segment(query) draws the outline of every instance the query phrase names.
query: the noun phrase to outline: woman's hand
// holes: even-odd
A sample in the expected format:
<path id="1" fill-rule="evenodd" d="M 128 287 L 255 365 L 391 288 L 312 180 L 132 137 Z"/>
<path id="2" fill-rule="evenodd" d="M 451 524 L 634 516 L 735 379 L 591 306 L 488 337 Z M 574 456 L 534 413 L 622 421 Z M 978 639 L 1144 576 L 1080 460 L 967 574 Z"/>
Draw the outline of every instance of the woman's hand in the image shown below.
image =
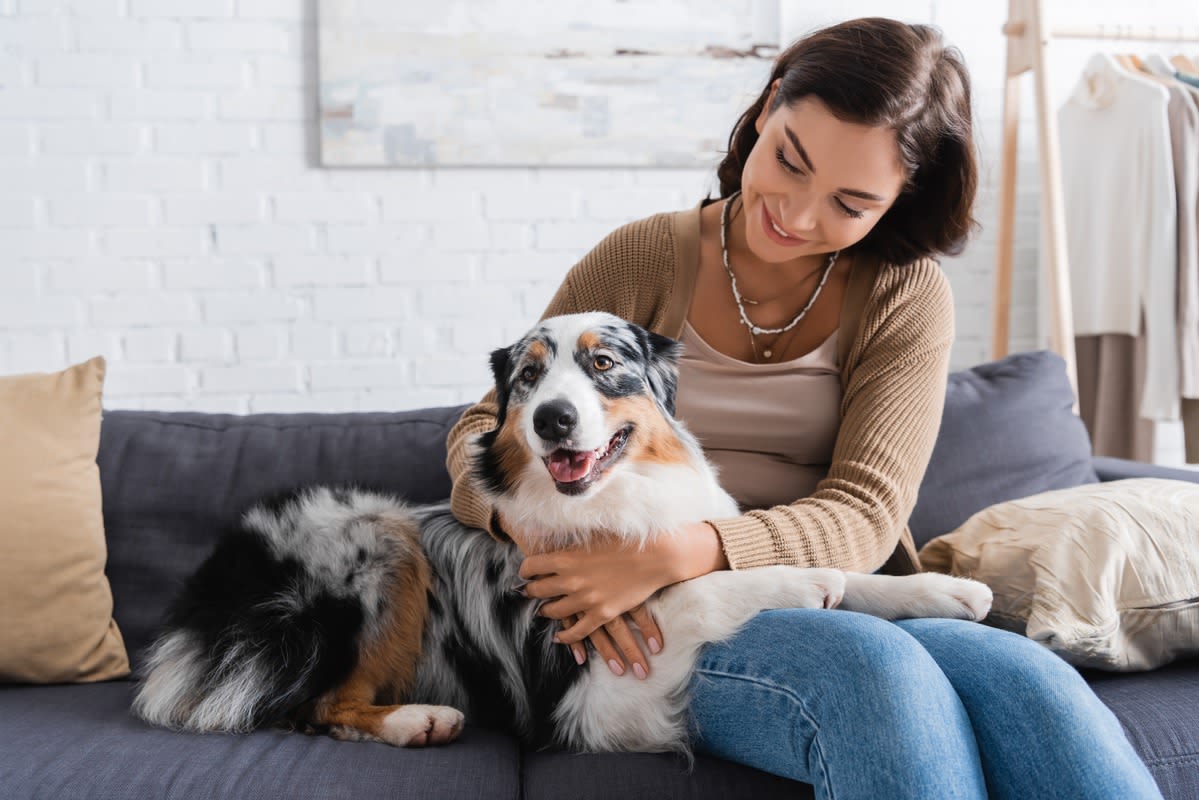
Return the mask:
<path id="1" fill-rule="evenodd" d="M 643 603 L 659 588 L 727 566 L 715 530 L 705 523 L 685 527 L 675 535 L 659 537 L 641 550 L 614 538 L 600 539 L 586 549 L 565 550 L 530 556 L 523 562 L 520 573 L 529 582 L 524 589 L 529 596 L 549 601 L 539 611 L 546 617 L 565 621 L 566 629 L 555 637 L 557 641 L 570 645 L 579 664 L 586 658 L 581 641 L 589 637 L 614 673 L 622 675 L 628 663 L 639 678 L 648 675 L 648 660 L 641 650 L 625 615 L 635 623 L 652 653 L 665 646 L 660 630 Z"/>
<path id="2" fill-rule="evenodd" d="M 609 668 L 616 675 L 623 675 L 626 670 L 626 664 L 631 664 L 633 673 L 640 679 L 648 678 L 648 661 L 629 624 L 630 619 L 639 630 L 646 645 L 652 653 L 660 652 L 662 636 L 660 630 L 646 605 L 642 604 L 596 630 L 585 640 L 567 645 L 571 650 L 576 662 L 581 665 L 587 660 L 585 641 L 590 641 Z M 578 622 L 578 618 L 573 615 L 561 621 L 563 626 L 569 628 Z"/>

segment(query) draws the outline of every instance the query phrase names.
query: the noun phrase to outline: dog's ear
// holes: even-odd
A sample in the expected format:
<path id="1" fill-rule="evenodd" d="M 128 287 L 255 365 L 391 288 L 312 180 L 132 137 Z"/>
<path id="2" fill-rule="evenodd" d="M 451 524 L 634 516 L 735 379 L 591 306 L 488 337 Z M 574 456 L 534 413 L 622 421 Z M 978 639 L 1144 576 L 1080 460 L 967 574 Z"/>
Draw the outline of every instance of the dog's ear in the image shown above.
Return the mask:
<path id="1" fill-rule="evenodd" d="M 497 429 L 502 425 L 505 419 L 510 391 L 509 390 L 512 366 L 512 347 L 495 349 L 490 356 L 490 362 L 495 382 L 498 407 Z"/>
<path id="2" fill-rule="evenodd" d="M 675 413 L 675 396 L 677 388 L 678 359 L 683 347 L 680 342 L 649 330 L 639 329 L 641 333 L 641 342 L 646 354 L 647 378 L 654 397 L 668 414 L 673 417 Z"/>

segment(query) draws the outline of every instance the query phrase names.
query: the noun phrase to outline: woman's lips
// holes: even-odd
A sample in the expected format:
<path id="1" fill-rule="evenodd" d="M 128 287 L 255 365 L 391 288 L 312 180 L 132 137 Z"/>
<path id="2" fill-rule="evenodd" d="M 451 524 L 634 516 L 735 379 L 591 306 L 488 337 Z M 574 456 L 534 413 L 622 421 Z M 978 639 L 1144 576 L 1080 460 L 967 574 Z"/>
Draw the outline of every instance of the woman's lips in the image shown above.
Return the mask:
<path id="1" fill-rule="evenodd" d="M 794 236 L 786 236 L 778 232 L 774 226 L 777 224 L 769 212 L 764 202 L 762 208 L 762 225 L 765 233 L 771 240 L 783 246 L 797 246 L 806 244 L 809 240 Z"/>

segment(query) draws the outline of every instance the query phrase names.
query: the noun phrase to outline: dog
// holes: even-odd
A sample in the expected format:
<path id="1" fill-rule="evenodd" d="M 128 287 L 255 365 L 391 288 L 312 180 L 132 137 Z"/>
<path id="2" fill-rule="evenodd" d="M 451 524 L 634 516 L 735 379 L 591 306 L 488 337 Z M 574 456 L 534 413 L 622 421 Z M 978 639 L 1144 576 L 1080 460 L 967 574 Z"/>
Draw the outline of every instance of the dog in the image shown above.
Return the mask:
<path id="1" fill-rule="evenodd" d="M 596 657 L 578 666 L 568 648 L 552 641 L 559 624 L 538 615 L 538 602 L 521 594 L 519 549 L 456 521 L 445 504 L 415 507 L 385 494 L 352 488 L 308 487 L 260 503 L 248 510 L 186 584 L 149 650 L 133 706 L 136 715 L 155 725 L 192 732 L 243 732 L 266 726 L 284 726 L 343 739 L 380 741 L 403 747 L 448 743 L 460 735 L 465 722 L 508 731 L 530 746 L 587 751 L 688 752 L 686 689 L 701 646 L 728 638 L 761 610 L 793 607 L 855 610 L 887 618 L 930 616 L 981 619 L 990 608 L 991 590 L 976 581 L 929 573 L 901 577 L 779 566 L 714 573 L 665 588 L 648 601 L 666 642 L 646 680 L 621 679 Z M 693 522 L 737 516 L 739 506 L 721 487 L 696 438 L 673 416 L 679 343 L 610 315 L 589 313 L 545 319 L 515 344 L 491 354 L 499 410 L 496 428 L 474 442 L 473 475 L 505 522 L 533 533 L 538 550 L 581 547 L 601 532 L 638 546 Z"/>

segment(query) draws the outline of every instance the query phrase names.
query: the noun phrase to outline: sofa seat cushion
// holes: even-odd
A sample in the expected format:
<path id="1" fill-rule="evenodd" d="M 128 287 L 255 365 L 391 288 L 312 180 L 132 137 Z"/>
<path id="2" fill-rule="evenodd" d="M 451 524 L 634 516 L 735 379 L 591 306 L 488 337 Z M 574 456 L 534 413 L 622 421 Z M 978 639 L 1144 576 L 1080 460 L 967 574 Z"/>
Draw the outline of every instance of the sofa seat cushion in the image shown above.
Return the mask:
<path id="1" fill-rule="evenodd" d="M 135 671 L 143 651 L 155 635 L 167 605 L 216 544 L 220 535 L 249 505 L 280 491 L 316 483 L 350 485 L 392 493 L 420 504 L 448 498 L 451 485 L 445 465 L 445 437 L 463 409 L 446 407 L 394 413 L 220 415 L 186 412 L 110 411 L 103 418 L 98 459 L 109 555 L 107 569 L 114 600 L 114 616 L 121 628 Z"/>
<path id="2" fill-rule="evenodd" d="M 325 737 L 271 730 L 242 736 L 181 734 L 149 727 L 129 714 L 132 682 L 0 688 L 0 786 L 5 800 L 48 798 L 56 800 L 199 798 L 359 800 L 366 798 L 519 798 L 519 751 L 513 739 L 469 727 L 452 747 L 404 750 L 377 743 L 341 742 Z"/>
<path id="3" fill-rule="evenodd" d="M 1188 660 L 1151 671 L 1138 673 L 1113 673 L 1095 670 L 1081 671 L 1101 700 L 1113 711 L 1124 727 L 1131 742 L 1150 770 L 1167 800 L 1199 799 L 1199 716 L 1194 712 L 1199 705 L 1199 660 Z"/>
<path id="4" fill-rule="evenodd" d="M 807 800 L 814 797 L 811 786 L 717 758 L 697 756 L 692 770 L 682 758 L 661 754 L 573 754 L 561 752 L 525 752 L 522 771 L 525 800 L 608 800 L 612 798 L 654 798 L 664 800 L 675 798 L 724 800 L 728 798 Z"/>

